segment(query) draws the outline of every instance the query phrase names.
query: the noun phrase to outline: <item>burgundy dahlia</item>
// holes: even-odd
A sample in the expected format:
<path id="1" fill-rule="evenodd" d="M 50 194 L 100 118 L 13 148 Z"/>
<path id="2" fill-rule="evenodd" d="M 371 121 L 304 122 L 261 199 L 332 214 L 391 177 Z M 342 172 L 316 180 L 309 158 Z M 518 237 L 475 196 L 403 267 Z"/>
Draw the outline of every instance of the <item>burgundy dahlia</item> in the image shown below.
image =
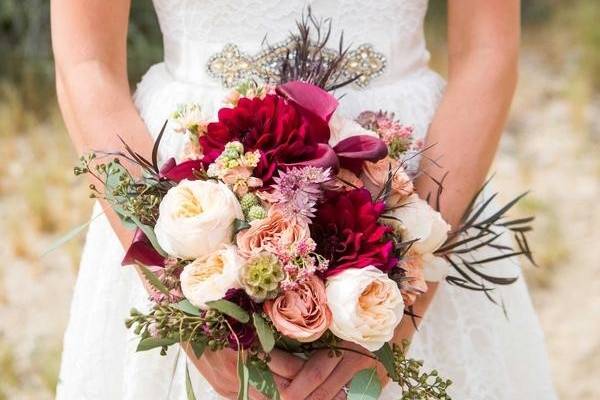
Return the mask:
<path id="1" fill-rule="evenodd" d="M 242 323 L 232 318 L 227 317 L 227 320 L 233 331 L 228 335 L 227 339 L 231 348 L 237 351 L 238 347 L 238 340 L 241 347 L 245 349 L 250 348 L 256 339 L 256 333 L 252 323 Z M 235 303 L 251 315 L 253 313 L 261 308 L 246 294 L 244 290 L 238 289 L 229 289 L 223 298 L 234 303 Z"/>
<path id="2" fill-rule="evenodd" d="M 370 265 L 374 266 L 384 271 L 389 271 L 396 265 L 397 261 L 393 254 L 393 242 L 386 237 L 392 228 L 377 222 L 385 207 L 384 202 L 373 202 L 370 192 L 365 189 L 356 189 L 345 192 L 328 192 L 325 202 L 320 205 L 311 226 L 311 235 L 317 242 L 317 252 L 329 260 L 329 268 L 326 275 L 332 275 L 349 268 L 363 268 Z"/>
<path id="3" fill-rule="evenodd" d="M 235 108 L 223 108 L 218 113 L 218 121 L 208 125 L 206 134 L 199 138 L 204 156 L 202 162 L 206 166 L 213 162 L 221 153 L 228 142 L 235 141 L 240 141 L 244 146 L 245 151 L 261 150 L 261 159 L 253 174 L 267 183 L 271 181 L 272 176 L 278 169 L 283 168 L 288 164 L 293 164 L 307 162 L 323 157 L 323 152 L 331 151 L 328 144 L 330 133 L 327 121 L 303 107 L 278 95 L 267 95 L 264 99 L 256 98 L 252 99 L 242 98 Z"/>

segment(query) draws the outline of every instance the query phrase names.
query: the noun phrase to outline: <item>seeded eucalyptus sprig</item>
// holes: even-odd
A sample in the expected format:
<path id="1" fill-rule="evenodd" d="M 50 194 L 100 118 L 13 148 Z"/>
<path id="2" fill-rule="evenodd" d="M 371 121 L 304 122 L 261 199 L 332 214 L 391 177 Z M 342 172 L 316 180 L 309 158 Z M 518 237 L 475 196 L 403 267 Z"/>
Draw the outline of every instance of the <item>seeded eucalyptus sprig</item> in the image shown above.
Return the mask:
<path id="1" fill-rule="evenodd" d="M 130 318 L 126 320 L 126 328 L 134 328 L 134 333 L 141 337 L 138 351 L 148 350 L 161 346 L 161 354 L 166 354 L 167 347 L 176 343 L 190 342 L 192 346 L 196 345 L 203 348 L 207 348 L 214 351 L 222 349 L 228 346 L 227 338 L 230 330 L 223 314 L 215 310 L 200 311 L 191 306 L 187 309 L 180 304 L 156 305 L 147 315 L 133 308 L 130 313 Z"/>
<path id="2" fill-rule="evenodd" d="M 393 345 L 394 362 L 397 378 L 396 382 L 402 387 L 402 400 L 427 400 L 431 399 L 442 400 L 449 400 L 451 399 L 446 390 L 452 384 L 451 380 L 441 378 L 436 370 L 428 372 L 422 372 L 423 362 L 412 359 L 406 358 L 404 354 L 403 346 Z"/>

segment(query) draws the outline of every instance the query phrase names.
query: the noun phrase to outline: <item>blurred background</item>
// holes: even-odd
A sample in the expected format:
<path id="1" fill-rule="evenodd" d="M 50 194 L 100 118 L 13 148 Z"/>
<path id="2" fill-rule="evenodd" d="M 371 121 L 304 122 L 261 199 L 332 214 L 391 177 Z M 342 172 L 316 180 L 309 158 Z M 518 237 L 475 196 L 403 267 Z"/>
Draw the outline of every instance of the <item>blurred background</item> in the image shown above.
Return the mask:
<path id="1" fill-rule="evenodd" d="M 545 331 L 555 382 L 562 399 L 600 399 L 600 318 L 600 209 L 597 205 L 600 189 L 600 0 L 523 0 L 523 39 L 520 83 L 496 165 L 496 184 L 505 200 L 531 187 L 533 193 L 521 204 L 520 212 L 537 214 L 533 244 L 540 268 L 526 267 L 526 275 L 534 302 Z M 75 178 L 71 172 L 76 159 L 60 116 L 55 97 L 49 28 L 49 2 L 45 0 L 0 0 L 0 238 L 0 399 L 52 399 L 59 369 L 63 330 L 67 321 L 70 301 L 84 239 L 83 234 L 47 255 L 42 254 L 62 235 L 87 220 L 92 206 L 84 180 Z M 149 0 L 136 0 L 133 5 L 129 36 L 129 71 L 133 87 L 148 66 L 161 59 L 162 51 L 158 26 Z M 435 1 L 428 14 L 427 31 L 434 69 L 445 73 L 445 2 Z"/>

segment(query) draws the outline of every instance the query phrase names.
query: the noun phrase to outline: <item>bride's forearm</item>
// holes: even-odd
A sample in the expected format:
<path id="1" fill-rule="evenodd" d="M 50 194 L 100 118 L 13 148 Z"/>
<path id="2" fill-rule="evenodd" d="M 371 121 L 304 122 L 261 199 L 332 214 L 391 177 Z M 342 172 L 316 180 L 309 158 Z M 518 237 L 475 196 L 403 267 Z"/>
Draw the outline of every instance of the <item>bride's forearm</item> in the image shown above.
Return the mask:
<path id="1" fill-rule="evenodd" d="M 88 62 L 63 71 L 57 66 L 57 93 L 61 110 L 69 133 L 79 154 L 84 154 L 92 150 L 113 151 L 123 150 L 119 136 L 140 154 L 147 156 L 151 154 L 152 140 L 133 103 L 128 88 L 127 81 L 123 82 L 96 63 Z M 114 230 L 124 247 L 128 246 L 134 233 L 123 227 L 118 217 L 106 202 L 101 202 L 104 210 Z M 137 170 L 135 165 L 128 164 L 127 168 L 135 174 Z"/>
<path id="2" fill-rule="evenodd" d="M 454 62 L 446 92 L 429 129 L 425 146 L 431 146 L 420 166 L 428 172 L 417 179 L 416 190 L 424 199 L 430 193 L 437 193 L 438 186 L 428 175 L 440 181 L 447 172 L 440 200 L 440 210 L 445 220 L 454 227 L 458 225 L 461 217 L 472 198 L 477 192 L 485 180 L 497 149 L 516 83 L 516 54 L 499 52 L 489 53 L 487 51 L 473 52 Z M 413 312 L 419 316 L 424 316 L 437 290 L 438 283 L 428 282 L 428 291 L 417 299 L 413 307 Z M 398 343 L 406 339 L 410 339 L 421 319 L 406 316 L 397 329 L 394 341 Z M 442 168 L 437 166 L 427 159 L 435 160 Z"/>

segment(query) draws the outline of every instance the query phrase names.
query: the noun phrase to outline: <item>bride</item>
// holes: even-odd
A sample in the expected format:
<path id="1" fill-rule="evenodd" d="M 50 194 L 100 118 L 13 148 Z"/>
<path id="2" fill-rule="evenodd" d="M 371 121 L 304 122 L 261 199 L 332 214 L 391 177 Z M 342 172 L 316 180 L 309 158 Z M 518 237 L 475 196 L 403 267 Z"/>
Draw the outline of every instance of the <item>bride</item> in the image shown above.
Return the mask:
<path id="1" fill-rule="evenodd" d="M 446 220 L 456 224 L 467 204 L 485 178 L 496 151 L 516 83 L 519 34 L 519 0 L 454 0 L 448 2 L 449 80 L 447 84 L 428 68 L 428 57 L 422 28 L 428 0 L 389 0 L 369 1 L 347 0 L 153 0 L 163 33 L 165 62 L 152 66 L 139 84 L 132 100 L 127 80 L 126 49 L 129 1 L 79 0 L 51 0 L 52 26 L 58 98 L 67 128 L 78 151 L 121 148 L 118 134 L 140 154 L 150 154 L 154 138 L 169 113 L 180 103 L 198 102 L 209 115 L 247 64 L 258 53 L 265 34 L 271 44 L 285 39 L 308 4 L 316 16 L 332 18 L 335 37 L 343 31 L 346 44 L 351 42 L 358 55 L 377 62 L 360 64 L 361 84 L 343 89 L 342 113 L 354 117 L 360 110 L 378 108 L 396 111 L 396 116 L 434 147 L 429 154 L 450 172 L 445 182 L 442 211 Z M 199 360 L 174 347 L 164 357 L 155 352 L 136 353 L 134 337 L 123 325 L 129 309 L 147 304 L 146 292 L 134 268 L 119 265 L 132 236 L 106 207 L 104 215 L 98 203 L 89 230 L 64 341 L 64 348 L 57 399 L 185 399 L 185 363 L 193 364 L 191 378 L 198 399 L 236 398 L 235 354 L 231 351 L 207 352 Z M 429 291 L 415 306 L 416 313 L 424 316 L 417 332 L 409 318 L 400 325 L 395 340 L 411 338 L 410 355 L 454 381 L 449 393 L 457 399 L 555 399 L 542 337 L 523 279 L 498 291 L 507 313 L 483 296 L 445 283 L 429 283 Z M 276 352 L 270 364 L 284 399 L 346 399 L 344 388 L 355 372 L 371 365 L 372 359 L 358 360 L 350 356 L 336 358 L 317 352 L 307 361 Z M 488 268 L 514 274 L 515 265 L 503 259 Z M 179 145 L 176 136 L 167 134 L 162 148 L 172 153 Z M 417 181 L 418 192 L 424 196 L 433 189 L 430 179 Z M 398 400 L 398 387 L 388 384 L 381 398 Z"/>

